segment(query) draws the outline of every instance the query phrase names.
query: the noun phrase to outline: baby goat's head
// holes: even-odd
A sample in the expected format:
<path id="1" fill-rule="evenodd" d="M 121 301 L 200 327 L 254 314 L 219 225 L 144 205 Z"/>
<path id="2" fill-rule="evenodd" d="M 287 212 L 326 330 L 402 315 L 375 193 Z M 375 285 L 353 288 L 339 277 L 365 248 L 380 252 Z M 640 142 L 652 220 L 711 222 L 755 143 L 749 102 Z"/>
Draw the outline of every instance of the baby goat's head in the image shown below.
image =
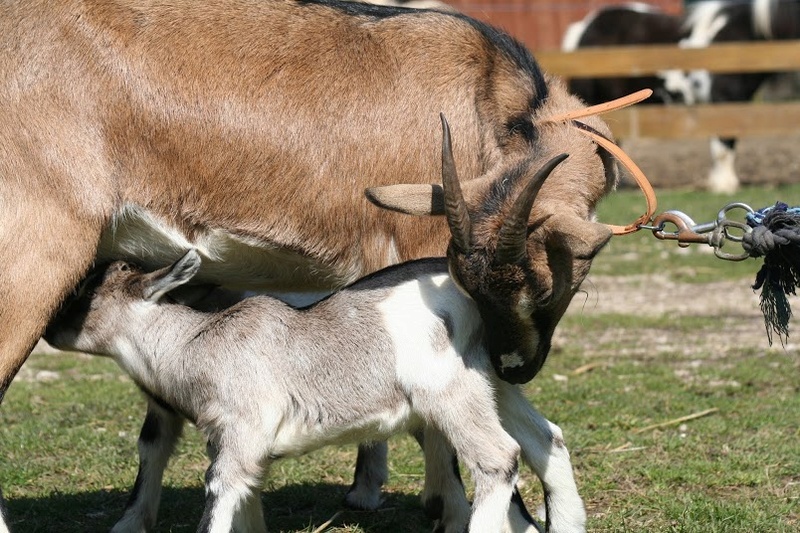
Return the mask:
<path id="1" fill-rule="evenodd" d="M 167 293 L 189 281 L 199 269 L 201 262 L 199 254 L 195 250 L 191 250 L 175 263 L 156 271 L 147 273 L 134 265 L 120 260 L 100 267 L 91 272 L 75 294 L 66 301 L 59 312 L 52 319 L 45 332 L 45 340 L 55 347 L 64 350 L 73 350 L 102 355 L 112 355 L 119 352 L 120 332 L 138 328 L 146 329 L 147 325 L 137 323 L 146 307 L 155 304 Z"/>
<path id="2" fill-rule="evenodd" d="M 603 180 L 603 165 L 599 160 L 589 166 L 584 153 L 579 156 L 577 165 L 561 165 L 571 154 L 560 153 L 551 147 L 543 153 L 526 154 L 477 179 L 467 180 L 473 202 L 465 202 L 452 153 L 448 122 L 442 117 L 443 134 L 442 161 L 443 198 L 440 209 L 432 205 L 430 214 L 445 214 L 452 234 L 447 254 L 451 276 L 477 303 L 486 328 L 485 337 L 495 370 L 502 379 L 514 383 L 527 382 L 539 372 L 549 352 L 554 330 L 586 275 L 594 257 L 610 238 L 611 232 L 607 226 L 591 221 L 593 205 L 585 205 L 579 188 L 583 181 L 588 189 Z M 371 190 L 372 201 L 386 208 L 378 197 L 383 191 Z M 551 173 L 546 193 L 537 196 Z M 575 213 L 585 210 L 583 217 Z"/>

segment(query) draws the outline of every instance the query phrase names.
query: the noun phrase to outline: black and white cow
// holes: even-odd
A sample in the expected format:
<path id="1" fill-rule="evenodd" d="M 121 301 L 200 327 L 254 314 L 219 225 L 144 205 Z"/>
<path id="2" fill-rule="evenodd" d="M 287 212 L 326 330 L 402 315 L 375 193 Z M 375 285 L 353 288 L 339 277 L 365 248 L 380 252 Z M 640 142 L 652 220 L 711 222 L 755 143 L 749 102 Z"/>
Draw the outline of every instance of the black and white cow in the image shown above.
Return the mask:
<path id="1" fill-rule="evenodd" d="M 687 18 L 687 23 L 691 30 L 688 36 L 679 43 L 683 47 L 705 47 L 716 43 L 800 38 L 800 0 L 755 0 L 749 1 L 731 0 L 703 2 L 692 9 Z M 704 103 L 736 102 L 750 101 L 765 81 L 776 76 L 775 72 L 728 74 L 712 74 L 706 71 L 692 71 L 689 76 L 696 101 Z M 715 192 L 732 193 L 738 189 L 740 182 L 735 170 L 735 138 L 711 138 L 712 167 L 709 173 L 707 184 L 709 189 Z"/>
<path id="2" fill-rule="evenodd" d="M 648 4 L 636 3 L 598 9 L 566 30 L 561 49 L 567 51 L 585 47 L 645 44 L 674 44 L 686 48 L 699 48 L 725 42 L 800 38 L 800 0 L 712 0 L 694 4 L 683 18 L 667 14 Z M 712 74 L 705 70 L 697 70 L 686 73 L 670 69 L 655 76 L 628 78 L 575 79 L 570 82 L 570 90 L 591 104 L 612 99 L 645 87 L 653 88 L 655 92 L 649 103 L 683 102 L 687 104 L 750 101 L 765 81 L 777 76 L 774 72 L 728 74 Z M 712 138 L 710 145 L 712 164 L 706 181 L 708 190 L 721 193 L 732 193 L 738 189 L 740 182 L 736 172 L 734 153 L 736 138 Z"/>
<path id="3" fill-rule="evenodd" d="M 642 3 L 630 3 L 625 5 L 603 7 L 592 12 L 583 19 L 570 25 L 567 29 L 562 40 L 562 51 L 573 51 L 579 48 L 647 44 L 677 44 L 685 34 L 682 17 L 668 14 L 651 5 Z M 644 88 L 652 88 L 655 94 L 646 103 L 661 103 L 684 102 L 694 94 L 686 84 L 686 78 L 681 71 L 669 70 L 651 76 L 620 78 L 577 78 L 570 81 L 569 89 L 591 105 L 617 98 Z"/>

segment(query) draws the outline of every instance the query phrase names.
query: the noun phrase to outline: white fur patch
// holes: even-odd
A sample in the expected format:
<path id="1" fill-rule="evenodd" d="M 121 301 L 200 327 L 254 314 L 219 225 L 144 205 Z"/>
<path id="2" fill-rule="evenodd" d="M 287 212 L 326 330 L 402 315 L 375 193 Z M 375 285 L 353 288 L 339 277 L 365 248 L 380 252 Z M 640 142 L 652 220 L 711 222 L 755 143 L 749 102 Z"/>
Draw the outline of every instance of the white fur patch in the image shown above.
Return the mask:
<path id="1" fill-rule="evenodd" d="M 663 80 L 664 86 L 669 94 L 681 94 L 685 104 L 692 105 L 696 103 L 696 99 L 695 92 L 692 85 L 692 80 L 682 70 L 676 69 L 669 69 L 657 73 L 657 76 Z"/>
<path id="2" fill-rule="evenodd" d="M 378 308 L 383 316 L 383 323 L 390 335 L 395 349 L 397 378 L 405 390 L 410 390 L 419 387 L 431 390 L 442 390 L 447 387 L 463 363 L 461 358 L 449 344 L 443 352 L 435 352 L 432 347 L 433 336 L 442 335 L 442 320 L 434 312 L 430 305 L 439 305 L 442 294 L 450 293 L 461 299 L 455 287 L 450 291 L 438 289 L 431 291 L 427 290 L 420 281 L 415 280 L 401 285 L 393 290 L 389 298 L 379 304 Z M 441 287 L 445 284 L 452 285 L 452 280 L 444 274 L 433 278 L 434 287 Z M 425 284 L 431 280 L 424 278 Z"/>
<path id="3" fill-rule="evenodd" d="M 591 14 L 581 21 L 570 24 L 567 28 L 562 39 L 561 48 L 562 51 L 573 51 L 577 50 L 581 39 L 584 34 L 589 23 L 593 20 L 595 14 Z"/>
<path id="4" fill-rule="evenodd" d="M 704 70 L 692 70 L 687 75 L 687 80 L 694 97 L 694 103 L 709 103 L 711 99 L 711 72 Z"/>
<path id="5" fill-rule="evenodd" d="M 326 292 L 333 286 L 340 286 L 355 279 L 359 267 L 347 268 L 345 274 L 324 270 L 315 262 L 292 251 L 253 239 L 236 235 L 220 229 L 210 229 L 190 242 L 185 234 L 140 206 L 128 205 L 114 215 L 112 223 L 102 235 L 98 256 L 100 260 L 122 259 L 138 263 L 149 269 L 160 268 L 179 258 L 191 248 L 196 248 L 203 257 L 203 264 L 197 276 L 198 281 L 219 283 L 231 288 L 243 288 L 267 291 Z"/>
<path id="6" fill-rule="evenodd" d="M 700 48 L 708 46 L 717 34 L 727 23 L 728 17 L 722 14 L 721 11 L 724 6 L 722 2 L 715 1 L 711 2 L 703 2 L 693 8 L 685 23 L 686 27 L 690 27 L 691 31 L 688 37 L 680 41 L 679 46 L 687 48 Z"/>
<path id="7" fill-rule="evenodd" d="M 501 355 L 501 366 L 504 370 L 507 369 L 520 367 L 524 365 L 524 361 L 516 351 L 510 353 Z"/>
<path id="8" fill-rule="evenodd" d="M 753 15 L 753 21 L 754 29 L 758 35 L 767 39 L 773 39 L 771 9 L 773 0 L 754 0 L 752 9 Z"/>

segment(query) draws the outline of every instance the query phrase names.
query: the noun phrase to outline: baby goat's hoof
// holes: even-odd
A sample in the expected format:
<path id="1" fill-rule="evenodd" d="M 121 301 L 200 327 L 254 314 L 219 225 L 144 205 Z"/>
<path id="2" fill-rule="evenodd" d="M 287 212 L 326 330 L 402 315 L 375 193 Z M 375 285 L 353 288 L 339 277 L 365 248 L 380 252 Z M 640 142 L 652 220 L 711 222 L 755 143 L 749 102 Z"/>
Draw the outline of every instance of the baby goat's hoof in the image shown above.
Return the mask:
<path id="1" fill-rule="evenodd" d="M 461 533 L 467 530 L 469 522 L 470 508 L 469 504 L 465 498 L 451 499 L 447 501 L 441 496 L 433 496 L 425 494 L 422 499 L 423 506 L 427 517 L 433 522 L 433 533 Z"/>

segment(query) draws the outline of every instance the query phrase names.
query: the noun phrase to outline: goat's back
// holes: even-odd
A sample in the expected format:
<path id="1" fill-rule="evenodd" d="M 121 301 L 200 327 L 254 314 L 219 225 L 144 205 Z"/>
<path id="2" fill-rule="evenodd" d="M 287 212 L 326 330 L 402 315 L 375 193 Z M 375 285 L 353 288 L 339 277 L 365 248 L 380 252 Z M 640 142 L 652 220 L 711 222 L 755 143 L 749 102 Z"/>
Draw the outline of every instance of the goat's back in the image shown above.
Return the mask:
<path id="1" fill-rule="evenodd" d="M 25 2 L 0 8 L 0 41 L 8 51 L 0 60 L 0 112 L 7 116 L 0 126 L 0 141 L 12 155 L 17 151 L 47 167 L 51 154 L 62 154 L 69 183 L 61 184 L 61 200 L 86 198 L 84 208 L 104 217 L 126 205 L 137 205 L 199 245 L 210 228 L 286 247 L 299 248 L 318 265 L 336 265 L 332 270 L 321 269 L 318 278 L 332 287 L 399 260 L 443 253 L 446 239 L 442 222 L 376 214 L 363 197 L 364 187 L 396 182 L 439 182 L 439 113 L 443 111 L 458 128 L 455 150 L 464 176 L 478 176 L 500 158 L 503 130 L 509 117 L 530 114 L 531 102 L 545 86 L 532 59 L 507 37 L 460 15 L 315 0 L 168 2 L 62 0 L 58 2 Z M 354 241 L 372 252 L 353 258 Z M 48 181 L 34 174 L 27 183 L 38 181 L 46 190 Z M 150 260 L 143 252 L 127 255 L 128 259 Z M 359 219 L 357 225 L 341 214 L 349 211 Z"/>
<path id="2" fill-rule="evenodd" d="M 191 330 L 182 335 L 190 340 L 183 346 L 166 346 L 154 351 L 168 354 L 161 359 L 161 390 L 151 392 L 163 397 L 194 418 L 193 412 L 217 412 L 208 405 L 245 405 L 250 397 L 265 395 L 276 409 L 282 409 L 307 424 L 334 427 L 347 421 L 366 420 L 381 413 L 404 412 L 408 398 L 430 398 L 431 391 L 444 391 L 459 380 L 467 366 L 485 374 L 492 373 L 489 360 L 481 345 L 481 319 L 473 301 L 454 285 L 442 258 L 408 263 L 378 272 L 309 307 L 297 309 L 269 296 L 252 296 L 216 313 L 203 313 L 199 328 L 196 315 L 190 320 Z M 179 325 L 184 307 L 167 304 L 159 305 L 159 322 Z M 180 398 L 192 398 L 185 403 Z"/>

